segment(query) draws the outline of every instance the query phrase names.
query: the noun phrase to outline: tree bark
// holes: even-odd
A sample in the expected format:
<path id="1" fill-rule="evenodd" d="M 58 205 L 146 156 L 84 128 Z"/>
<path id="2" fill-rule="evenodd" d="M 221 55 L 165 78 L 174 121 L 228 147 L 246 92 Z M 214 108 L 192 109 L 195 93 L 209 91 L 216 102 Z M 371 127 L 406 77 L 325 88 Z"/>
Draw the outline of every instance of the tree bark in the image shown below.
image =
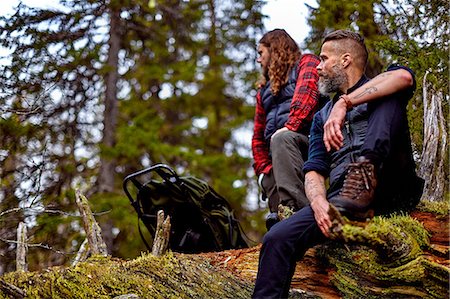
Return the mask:
<path id="1" fill-rule="evenodd" d="M 442 103 L 445 97 L 441 91 L 435 91 L 432 84 L 426 80 L 429 72 L 424 75 L 423 83 L 424 131 L 424 140 L 420 166 L 418 173 L 425 181 L 424 191 L 421 199 L 433 201 L 443 200 L 445 198 L 446 184 L 446 179 L 445 162 L 448 157 L 447 138 L 447 128 L 443 114 L 442 107 Z"/>
<path id="2" fill-rule="evenodd" d="M 120 47 L 120 7 L 110 7 L 110 31 L 109 48 L 107 66 L 108 69 L 105 78 L 105 109 L 103 117 L 103 141 L 102 139 L 103 152 L 100 157 L 101 161 L 100 171 L 98 183 L 99 192 L 113 192 L 114 187 L 115 160 L 108 154 L 104 155 L 105 151 L 111 150 L 115 144 L 115 138 L 118 110 L 117 88 L 118 78 L 118 63 Z"/>
<path id="3" fill-rule="evenodd" d="M 85 239 L 82 244 L 81 244 L 76 256 L 75 257 L 71 264 L 72 267 L 77 265 L 80 262 L 82 262 L 86 260 L 89 254 L 88 241 L 88 239 Z"/>
<path id="4" fill-rule="evenodd" d="M 309 249 L 301 260 L 297 263 L 295 273 L 292 280 L 291 289 L 301 289 L 311 296 L 318 296 L 319 298 L 328 299 L 342 298 L 343 294 L 340 293 L 333 282 L 337 279 L 335 275 L 337 271 L 335 265 L 331 264 L 322 258 L 322 252 L 323 248 L 320 246 Z M 437 217 L 434 213 L 416 211 L 411 214 L 411 217 L 418 220 L 430 234 L 430 245 L 425 249 L 421 258 L 434 263 L 437 268 L 442 267 L 443 274 L 438 274 L 432 273 L 433 270 L 425 270 L 447 281 L 450 272 L 449 249 L 449 244 L 450 238 L 449 233 L 450 227 L 449 216 Z M 254 281 L 257 276 L 259 255 L 261 245 L 246 249 L 200 254 L 210 259 L 210 263 L 218 267 L 227 269 L 238 277 L 247 280 Z M 421 298 L 422 290 L 411 285 L 402 285 L 398 288 L 403 288 L 402 292 L 409 292 L 413 295 L 407 298 Z M 386 281 L 385 289 L 396 286 L 398 277 L 393 276 L 390 281 Z M 355 275 L 359 278 L 364 278 L 363 271 Z M 408 262 L 403 265 L 400 264 L 398 268 L 404 267 L 408 268 Z M 373 289 L 380 289 L 379 285 L 373 284 Z M 375 283 L 369 280 L 364 280 L 364 283 Z"/>

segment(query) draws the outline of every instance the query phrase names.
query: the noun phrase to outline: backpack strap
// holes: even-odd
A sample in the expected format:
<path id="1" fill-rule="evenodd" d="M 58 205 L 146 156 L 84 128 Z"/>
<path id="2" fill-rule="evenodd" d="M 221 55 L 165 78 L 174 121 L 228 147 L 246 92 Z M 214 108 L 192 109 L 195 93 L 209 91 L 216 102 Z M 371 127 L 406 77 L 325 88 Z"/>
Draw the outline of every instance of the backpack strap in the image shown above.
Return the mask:
<path id="1" fill-rule="evenodd" d="M 145 238 L 141 229 L 140 223 L 140 219 L 138 216 L 138 230 L 142 240 L 143 240 L 144 243 L 146 247 L 150 252 L 152 249 L 149 245 Z"/>

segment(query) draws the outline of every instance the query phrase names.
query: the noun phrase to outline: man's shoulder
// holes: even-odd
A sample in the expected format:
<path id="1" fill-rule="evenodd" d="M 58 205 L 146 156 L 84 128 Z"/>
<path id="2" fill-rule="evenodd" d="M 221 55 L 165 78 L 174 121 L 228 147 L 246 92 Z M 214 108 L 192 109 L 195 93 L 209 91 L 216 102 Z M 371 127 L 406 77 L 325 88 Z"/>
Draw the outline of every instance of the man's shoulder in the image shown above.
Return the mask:
<path id="1" fill-rule="evenodd" d="M 414 71 L 407 66 L 396 63 L 392 63 L 394 64 L 390 64 L 387 68 L 386 71 L 392 71 L 394 70 L 403 69 L 409 72 L 413 75 L 414 75 Z"/>

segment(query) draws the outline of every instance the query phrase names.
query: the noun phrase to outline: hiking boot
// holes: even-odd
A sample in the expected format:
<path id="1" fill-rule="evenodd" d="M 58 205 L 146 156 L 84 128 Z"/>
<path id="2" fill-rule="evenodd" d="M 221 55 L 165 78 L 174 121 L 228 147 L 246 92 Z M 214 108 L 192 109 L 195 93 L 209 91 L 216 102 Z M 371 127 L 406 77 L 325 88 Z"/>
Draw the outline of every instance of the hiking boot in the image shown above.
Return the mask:
<path id="1" fill-rule="evenodd" d="M 374 197 L 374 193 L 377 182 L 374 164 L 364 157 L 360 157 L 356 163 L 349 163 L 343 186 L 338 196 L 334 197 L 329 200 L 337 209 L 341 213 L 349 218 L 364 219 L 373 217 L 374 212 L 371 207 Z"/>
<path id="2" fill-rule="evenodd" d="M 269 231 L 271 227 L 280 221 L 280 220 L 277 213 L 275 212 L 273 212 L 269 214 L 266 219 L 266 225 L 267 231 Z"/>

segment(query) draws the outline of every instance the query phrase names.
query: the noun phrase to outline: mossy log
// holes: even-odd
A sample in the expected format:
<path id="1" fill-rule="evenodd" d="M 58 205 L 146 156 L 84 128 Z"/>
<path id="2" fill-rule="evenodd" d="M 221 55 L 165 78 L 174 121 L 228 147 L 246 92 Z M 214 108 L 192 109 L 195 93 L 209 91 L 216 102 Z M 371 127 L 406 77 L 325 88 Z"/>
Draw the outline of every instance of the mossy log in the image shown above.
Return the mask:
<path id="1" fill-rule="evenodd" d="M 366 223 L 345 222 L 335 233 L 340 240 L 317 246 L 307 251 L 304 258 L 298 262 L 291 287 L 303 291 L 301 298 L 437 298 L 450 298 L 449 287 L 450 270 L 449 253 L 449 214 L 448 203 L 437 203 L 442 209 L 438 210 L 435 205 L 431 208 L 421 205 L 420 209 L 408 215 L 396 215 L 389 217 L 377 217 Z M 256 278 L 260 246 L 243 250 L 234 250 L 213 254 L 204 254 L 209 257 L 213 265 L 230 270 L 237 276 L 252 281 Z"/>
<path id="2" fill-rule="evenodd" d="M 310 249 L 304 258 L 298 263 L 291 288 L 300 290 L 292 296 L 296 298 L 449 298 L 449 221 L 448 212 L 438 217 L 436 213 L 422 210 L 408 215 L 398 215 L 390 217 L 377 217 L 366 223 L 344 223 L 337 232 L 341 239 Z M 55 267 L 39 272 L 15 272 L 6 274 L 0 277 L 0 298 L 125 298 L 172 298 L 250 298 L 256 276 L 260 245 L 252 248 L 194 255 L 174 253 L 170 252 L 159 257 L 149 254 L 145 254 L 134 260 L 128 261 L 97 255 L 72 267 Z"/>
<path id="3" fill-rule="evenodd" d="M 200 256 L 179 254 L 170 252 L 162 256 L 157 257 L 151 254 L 145 254 L 130 262 L 99 255 L 90 257 L 87 261 L 78 263 L 75 267 L 56 267 L 40 272 L 14 272 L 4 275 L 1 279 L 5 283 L 0 285 L 0 298 L 10 298 L 11 288 L 15 289 L 17 294 L 24 293 L 27 298 L 77 299 L 82 298 L 112 298 L 124 295 L 131 295 L 135 298 L 158 298 L 162 299 L 173 298 L 250 298 L 252 287 L 251 283 L 234 276 L 228 271 L 213 267 L 206 258 Z M 7 284 L 8 290 L 2 286 Z"/>

